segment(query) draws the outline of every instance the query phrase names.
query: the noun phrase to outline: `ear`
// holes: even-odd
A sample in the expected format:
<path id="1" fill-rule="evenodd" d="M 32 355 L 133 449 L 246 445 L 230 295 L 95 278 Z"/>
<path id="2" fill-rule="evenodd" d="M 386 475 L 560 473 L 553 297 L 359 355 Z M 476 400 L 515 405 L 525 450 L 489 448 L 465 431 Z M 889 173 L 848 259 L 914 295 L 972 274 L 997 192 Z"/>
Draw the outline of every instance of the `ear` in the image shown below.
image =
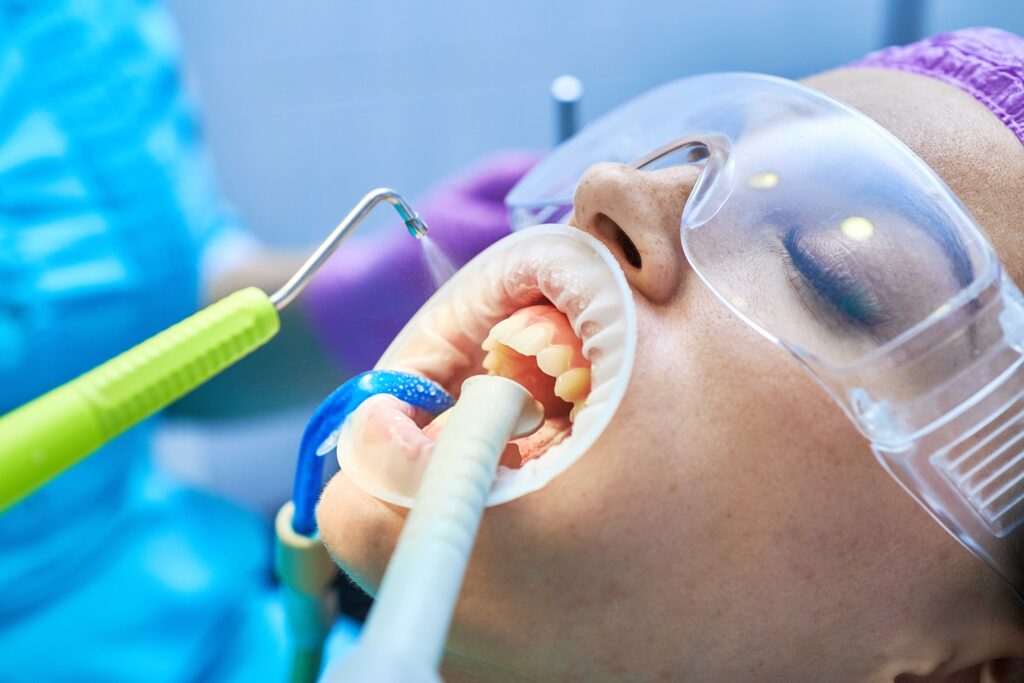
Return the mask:
<path id="1" fill-rule="evenodd" d="M 902 674 L 896 677 L 894 683 L 1024 683 L 1024 659 L 1016 658 L 1004 658 L 989 661 L 951 674 L 933 674 L 921 676 L 910 674 Z"/>

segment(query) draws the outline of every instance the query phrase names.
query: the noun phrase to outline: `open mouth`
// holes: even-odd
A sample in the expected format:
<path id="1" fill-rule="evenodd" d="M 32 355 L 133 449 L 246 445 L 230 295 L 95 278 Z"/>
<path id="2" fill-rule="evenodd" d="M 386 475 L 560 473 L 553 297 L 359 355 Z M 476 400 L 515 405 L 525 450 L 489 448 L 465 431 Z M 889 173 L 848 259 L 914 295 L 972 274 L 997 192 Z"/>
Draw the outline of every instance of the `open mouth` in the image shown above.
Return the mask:
<path id="1" fill-rule="evenodd" d="M 497 243 L 466 265 L 427 302 L 387 350 L 376 367 L 416 373 L 438 383 L 456 398 L 463 381 L 476 374 L 497 374 L 520 382 L 545 408 L 545 423 L 535 434 L 507 445 L 487 504 L 506 502 L 541 487 L 576 461 L 598 439 L 619 406 L 631 373 L 636 342 L 635 308 L 625 277 L 607 248 L 591 236 L 570 227 L 550 225 L 525 229 Z M 368 399 L 343 426 L 338 443 L 338 456 L 342 471 L 364 490 L 386 501 L 405 506 L 411 505 L 435 438 L 445 423 L 444 415 L 428 423 L 409 406 L 387 395 Z"/>
<path id="2" fill-rule="evenodd" d="M 542 427 L 532 435 L 513 441 L 503 454 L 501 465 L 515 469 L 520 468 L 525 462 L 540 457 L 552 446 L 562 441 L 571 434 L 572 424 L 579 411 L 584 408 L 590 392 L 591 364 L 583 355 L 582 341 L 572 328 L 565 314 L 549 303 L 542 303 L 522 309 L 493 326 L 482 346 L 486 352 L 481 365 L 489 374 L 502 376 L 514 380 L 527 389 L 544 408 L 545 421 Z"/>

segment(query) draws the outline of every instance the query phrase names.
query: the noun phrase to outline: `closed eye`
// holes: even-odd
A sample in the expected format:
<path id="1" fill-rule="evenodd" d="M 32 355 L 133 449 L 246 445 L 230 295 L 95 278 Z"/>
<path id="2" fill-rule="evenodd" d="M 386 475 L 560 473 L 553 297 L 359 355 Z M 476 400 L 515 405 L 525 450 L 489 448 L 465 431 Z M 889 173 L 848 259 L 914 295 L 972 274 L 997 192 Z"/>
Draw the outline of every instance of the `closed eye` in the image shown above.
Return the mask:
<path id="1" fill-rule="evenodd" d="M 807 245 L 807 234 L 801 226 L 792 226 L 783 233 L 781 241 L 788 264 L 799 277 L 790 279 L 804 302 L 812 308 L 822 309 L 840 322 L 870 331 L 883 325 L 890 319 L 885 304 L 871 285 L 863 269 L 852 255 L 839 244 L 831 242 L 826 250 L 819 242 L 814 249 Z"/>

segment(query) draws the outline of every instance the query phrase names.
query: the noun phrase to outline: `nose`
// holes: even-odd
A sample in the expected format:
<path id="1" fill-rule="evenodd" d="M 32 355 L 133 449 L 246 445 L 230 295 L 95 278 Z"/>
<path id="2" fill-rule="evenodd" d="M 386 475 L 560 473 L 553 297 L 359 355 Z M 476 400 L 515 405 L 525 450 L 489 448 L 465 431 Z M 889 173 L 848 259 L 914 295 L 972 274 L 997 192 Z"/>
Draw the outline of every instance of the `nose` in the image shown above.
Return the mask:
<path id="1" fill-rule="evenodd" d="M 653 303 L 666 303 L 678 290 L 687 269 L 679 235 L 682 210 L 699 174 L 699 168 L 685 165 L 654 171 L 640 171 L 621 164 L 603 163 L 590 167 L 579 181 L 574 199 L 574 224 L 603 242 L 618 259 L 631 285 Z"/>

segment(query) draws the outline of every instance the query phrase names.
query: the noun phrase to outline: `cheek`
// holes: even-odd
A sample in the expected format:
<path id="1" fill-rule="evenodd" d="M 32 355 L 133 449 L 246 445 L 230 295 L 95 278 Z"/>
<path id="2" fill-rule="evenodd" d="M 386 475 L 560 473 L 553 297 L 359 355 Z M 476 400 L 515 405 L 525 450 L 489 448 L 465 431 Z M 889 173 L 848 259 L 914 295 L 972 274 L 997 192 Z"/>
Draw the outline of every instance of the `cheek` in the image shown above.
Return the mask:
<path id="1" fill-rule="evenodd" d="M 620 410 L 596 447 L 544 489 L 486 512 L 463 588 L 450 640 L 452 648 L 517 667 L 527 661 L 558 661 L 574 650 L 587 657 L 628 660 L 629 652 L 699 640 L 711 621 L 736 620 L 720 631 L 757 642 L 757 633 L 743 634 L 744 624 L 777 625 L 782 631 L 815 621 L 805 618 L 824 601 L 814 588 L 837 592 L 837 580 L 867 596 L 883 572 L 894 570 L 897 555 L 909 556 L 899 520 L 921 514 L 880 470 L 860 436 L 814 380 L 784 353 L 745 327 L 718 304 L 691 293 L 694 300 L 674 307 L 671 317 L 640 304 L 638 311 L 640 344 L 633 379 Z M 323 536 L 333 554 L 365 589 L 378 584 L 404 520 L 404 512 L 367 496 L 339 474 L 330 482 L 318 512 Z M 624 633 L 621 623 L 636 625 Z"/>
<path id="2" fill-rule="evenodd" d="M 765 580 L 768 573 L 789 580 L 794 575 L 826 575 L 850 558 L 850 549 L 879 541 L 886 549 L 898 545 L 887 515 L 916 511 L 876 463 L 866 443 L 828 395 L 787 353 L 766 341 L 714 302 L 694 294 L 673 318 L 642 311 L 640 316 L 642 345 L 628 399 L 598 447 L 564 477 L 564 497 L 589 492 L 589 499 L 602 501 L 604 516 L 589 516 L 572 507 L 560 519 L 573 521 L 575 531 L 616 556 L 664 576 L 667 564 L 675 578 L 705 581 Z M 547 533 L 561 533 L 554 521 Z"/>
<path id="3" fill-rule="evenodd" d="M 699 435 L 698 446 L 686 456 L 692 465 L 686 493 L 697 496 L 715 518 L 704 530 L 708 548 L 728 570 L 733 588 L 752 587 L 751 601 L 766 603 L 758 593 L 770 586 L 776 596 L 786 597 L 777 607 L 777 614 L 793 616 L 794 609 L 825 610 L 816 623 L 827 624 L 836 616 L 818 591 L 827 591 L 859 608 L 886 609 L 886 588 L 898 593 L 920 579 L 921 559 L 952 541 L 880 467 L 866 442 L 824 389 L 783 351 L 736 322 L 723 321 L 692 342 L 700 352 L 687 371 L 695 386 L 702 387 L 701 400 L 693 408 L 702 418 L 686 422 L 685 432 Z"/>
<path id="4" fill-rule="evenodd" d="M 551 618 L 552 613 L 561 614 L 579 632 L 578 620 L 572 617 L 593 610 L 596 616 L 609 610 L 644 621 L 658 592 L 665 604 L 696 599 L 671 588 L 699 572 L 710 547 L 729 520 L 718 504 L 724 497 L 714 476 L 709 476 L 706 465 L 723 457 L 720 450 L 738 450 L 720 439 L 728 424 L 709 429 L 709 422 L 721 419 L 719 393 L 730 391 L 703 350 L 695 348 L 696 337 L 684 335 L 642 306 L 638 314 L 640 344 L 634 375 L 622 405 L 597 445 L 571 468 L 540 491 L 488 511 L 474 552 L 455 632 L 481 648 L 486 633 L 493 633 L 495 648 L 515 630 L 513 624 L 531 623 L 531 630 L 552 628 L 553 642 L 562 642 L 567 624 Z M 705 368 L 710 375 L 704 378 L 694 369 Z M 607 621 L 595 616 L 594 628 Z M 676 597 L 664 598 L 665 590 Z"/>

